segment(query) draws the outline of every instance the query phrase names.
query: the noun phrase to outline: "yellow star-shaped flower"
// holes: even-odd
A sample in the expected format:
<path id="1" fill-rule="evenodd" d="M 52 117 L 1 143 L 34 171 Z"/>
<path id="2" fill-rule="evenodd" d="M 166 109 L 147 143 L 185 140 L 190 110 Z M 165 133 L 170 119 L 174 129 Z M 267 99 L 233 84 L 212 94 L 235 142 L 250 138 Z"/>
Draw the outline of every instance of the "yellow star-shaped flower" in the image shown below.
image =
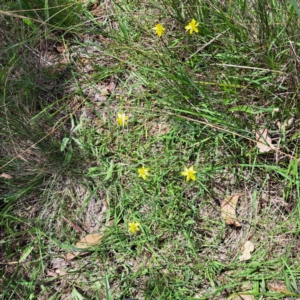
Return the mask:
<path id="1" fill-rule="evenodd" d="M 117 120 L 116 120 L 119 126 L 123 126 L 127 124 L 127 120 L 130 118 L 124 114 L 126 113 L 118 113 L 117 116 Z"/>
<path id="2" fill-rule="evenodd" d="M 199 22 L 196 22 L 195 19 L 192 19 L 190 23 L 186 26 L 185 25 L 185 29 L 188 31 L 189 29 L 190 33 L 191 35 L 193 32 L 198 33 L 198 31 L 199 31 L 197 27 L 199 26 Z"/>
<path id="3" fill-rule="evenodd" d="M 144 165 L 143 167 L 138 169 L 138 175 L 139 173 L 138 177 L 142 177 L 145 181 L 146 179 L 146 177 L 149 173 L 150 168 L 144 168 Z"/>
<path id="4" fill-rule="evenodd" d="M 180 173 L 182 174 L 180 175 L 186 176 L 186 181 L 187 183 L 190 179 L 194 181 L 196 180 L 196 176 L 194 175 L 198 172 L 195 170 L 194 171 L 194 166 L 192 166 L 189 168 L 188 169 L 185 165 L 184 167 L 184 171 Z"/>
<path id="5" fill-rule="evenodd" d="M 153 28 L 151 29 L 155 30 L 156 34 L 160 37 L 163 35 L 166 29 L 160 24 L 155 24 L 157 25 Z"/>
<path id="6" fill-rule="evenodd" d="M 135 223 L 134 221 L 130 222 L 129 221 L 128 226 L 129 227 L 128 232 L 129 232 L 134 234 L 135 232 L 140 231 L 140 223 L 138 222 Z"/>

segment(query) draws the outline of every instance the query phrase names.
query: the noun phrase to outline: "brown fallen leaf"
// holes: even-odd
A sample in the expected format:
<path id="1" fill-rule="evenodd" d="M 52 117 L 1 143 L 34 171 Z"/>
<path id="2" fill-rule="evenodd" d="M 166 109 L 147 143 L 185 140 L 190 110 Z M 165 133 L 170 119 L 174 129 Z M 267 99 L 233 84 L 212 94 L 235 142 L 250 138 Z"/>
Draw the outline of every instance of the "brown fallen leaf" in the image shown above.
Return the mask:
<path id="1" fill-rule="evenodd" d="M 242 300 L 255 300 L 255 297 L 251 295 L 245 295 L 241 294 L 240 297 Z"/>
<path id="2" fill-rule="evenodd" d="M 254 246 L 252 242 L 250 241 L 246 241 L 242 247 L 243 254 L 239 257 L 240 262 L 241 261 L 245 261 L 250 259 L 251 258 L 251 254 L 250 254 L 253 250 L 254 252 Z"/>
<path id="3" fill-rule="evenodd" d="M 12 176 L 11 175 L 6 173 L 2 173 L 0 176 L 2 178 L 8 179 L 12 179 L 14 177 Z"/>
<path id="4" fill-rule="evenodd" d="M 98 233 L 92 233 L 94 234 L 90 234 L 80 239 L 75 245 L 76 248 L 83 249 L 87 249 L 100 244 L 102 237 L 103 236 Z M 66 254 L 66 260 L 70 260 L 78 256 L 81 256 L 87 254 L 88 252 L 77 251 L 73 251 Z"/>
<path id="5" fill-rule="evenodd" d="M 259 150 L 260 153 L 268 152 L 275 149 L 275 148 L 272 144 L 272 140 L 268 135 L 268 129 L 259 129 L 257 133 L 256 131 L 256 136 L 257 146 Z"/>
<path id="6" fill-rule="evenodd" d="M 53 277 L 57 277 L 59 275 L 53 271 L 49 269 L 46 269 L 46 272 L 47 276 Z"/>
<path id="7" fill-rule="evenodd" d="M 58 43 L 55 45 L 55 50 L 56 48 L 57 52 L 62 53 L 66 52 L 67 49 L 66 49 L 65 45 L 61 44 L 62 43 Z"/>
<path id="8" fill-rule="evenodd" d="M 229 299 L 231 300 L 255 300 L 255 297 L 251 295 L 241 294 L 239 294 L 239 295 L 232 298 Z"/>
<path id="9" fill-rule="evenodd" d="M 293 123 L 294 119 L 292 116 L 290 119 L 282 121 L 284 122 L 282 124 L 279 120 L 276 124 L 279 130 L 283 131 L 284 133 Z"/>
<path id="10" fill-rule="evenodd" d="M 295 295 L 295 294 L 289 291 L 286 286 L 284 282 L 274 282 L 270 283 L 267 283 L 267 287 L 268 289 L 279 293 L 283 293 L 287 295 Z"/>
<path id="11" fill-rule="evenodd" d="M 50 260 L 51 269 L 53 270 L 67 267 L 68 263 L 68 262 L 65 261 L 65 259 L 58 257 L 56 257 Z"/>
<path id="12" fill-rule="evenodd" d="M 235 194 L 237 195 L 228 196 L 230 197 L 224 199 L 221 205 L 221 217 L 225 220 L 226 224 L 231 225 L 233 225 L 237 227 L 241 227 L 241 225 L 239 221 L 237 220 L 236 215 L 236 205 L 239 198 L 239 197 L 244 194 Z"/>
<path id="13" fill-rule="evenodd" d="M 64 269 L 57 269 L 56 268 L 55 273 L 61 276 L 68 274 L 66 273 L 68 272 Z"/>

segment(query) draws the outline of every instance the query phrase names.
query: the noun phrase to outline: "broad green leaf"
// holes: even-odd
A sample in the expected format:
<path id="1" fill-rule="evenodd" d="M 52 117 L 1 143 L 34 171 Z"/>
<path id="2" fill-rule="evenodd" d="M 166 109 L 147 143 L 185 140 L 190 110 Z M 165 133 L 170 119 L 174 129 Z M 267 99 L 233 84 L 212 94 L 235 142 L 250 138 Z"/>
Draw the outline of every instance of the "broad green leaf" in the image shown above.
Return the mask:
<path id="1" fill-rule="evenodd" d="M 104 181 L 106 181 L 110 179 L 112 177 L 114 164 L 112 159 L 110 162 L 109 170 L 108 168 L 107 173 L 107 174 L 105 178 L 104 177 Z"/>
<path id="2" fill-rule="evenodd" d="M 34 247 L 35 246 L 28 246 L 24 251 L 19 260 L 19 263 L 23 262 L 30 254 L 32 251 Z"/>
<path id="3" fill-rule="evenodd" d="M 36 26 L 32 23 L 30 19 L 25 18 L 24 20 L 23 18 L 23 22 L 29 26 L 34 29 L 36 29 Z"/>
<path id="4" fill-rule="evenodd" d="M 105 282 L 106 296 L 106 300 L 113 300 L 112 293 L 111 295 L 110 285 L 108 280 L 108 276 L 106 274 L 105 277 Z"/>
<path id="5" fill-rule="evenodd" d="M 77 291 L 75 287 L 74 287 L 71 294 L 70 295 L 70 299 L 75 300 L 84 300 L 85 298 Z"/>
<path id="6" fill-rule="evenodd" d="M 235 111 L 240 111 L 252 114 L 255 114 L 255 112 L 252 107 L 245 105 L 239 105 L 241 106 L 237 106 L 233 108 L 232 108 L 228 110 L 232 112 Z"/>
<path id="7" fill-rule="evenodd" d="M 190 225 L 196 223 L 194 220 L 190 219 L 189 221 L 188 219 L 185 223 L 185 225 Z"/>
<path id="8" fill-rule="evenodd" d="M 71 138 L 68 138 L 64 137 L 62 141 L 60 151 L 64 151 L 64 150 L 66 147 L 70 139 Z"/>

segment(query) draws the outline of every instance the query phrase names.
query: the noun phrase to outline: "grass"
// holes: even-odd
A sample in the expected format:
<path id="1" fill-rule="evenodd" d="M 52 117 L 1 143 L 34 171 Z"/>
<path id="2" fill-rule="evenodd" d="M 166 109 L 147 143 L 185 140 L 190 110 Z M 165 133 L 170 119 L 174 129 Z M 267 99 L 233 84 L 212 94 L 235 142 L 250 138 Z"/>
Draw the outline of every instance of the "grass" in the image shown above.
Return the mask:
<path id="1" fill-rule="evenodd" d="M 114 1 L 88 2 L 27 0 L 18 2 L 8 1 L 0 5 L 1 154 L 0 199 L 1 299 L 299 299 L 299 183 L 298 150 L 299 145 L 298 56 L 299 15 L 296 2 L 278 1 L 187 1 Z M 221 216 L 221 203 L 228 196 L 241 193 L 236 213 L 242 228 L 227 226 Z M 102 237 L 101 242 L 72 260 L 65 259 L 79 240 L 89 233 L 99 233 Z M 267 128 L 277 150 L 264 153 L 258 151 L 255 132 Z M 254 244 L 255 249 L 250 260 L 240 263 L 241 247 L 248 239 Z M 194 166 L 198 172 L 196 181 L 186 182 L 181 173 L 185 166 Z M 199 33 L 190 35 L 184 28 L 193 17 L 199 24 Z M 116 115 L 122 111 L 129 117 L 126 126 L 117 126 Z M 128 234 L 128 222 L 141 222 L 140 232 Z M 160 39 L 152 29 L 159 22 L 167 29 Z M 138 176 L 138 167 L 150 168 L 146 181 Z"/>

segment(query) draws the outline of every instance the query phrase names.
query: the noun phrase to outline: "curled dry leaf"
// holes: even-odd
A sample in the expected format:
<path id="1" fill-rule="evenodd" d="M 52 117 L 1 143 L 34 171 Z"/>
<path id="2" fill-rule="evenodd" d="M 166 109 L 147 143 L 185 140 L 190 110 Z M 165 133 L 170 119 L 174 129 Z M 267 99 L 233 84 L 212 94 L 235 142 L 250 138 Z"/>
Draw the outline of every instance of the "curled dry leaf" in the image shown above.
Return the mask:
<path id="1" fill-rule="evenodd" d="M 55 272 L 56 273 L 61 276 L 63 276 L 67 274 L 67 271 L 64 269 L 56 269 Z"/>
<path id="2" fill-rule="evenodd" d="M 58 43 L 57 45 L 56 43 L 55 49 L 58 51 L 56 52 L 62 53 L 66 52 L 67 49 L 66 48 L 63 44 Z"/>
<path id="3" fill-rule="evenodd" d="M 76 243 L 75 247 L 81 249 L 87 249 L 100 244 L 102 237 L 103 236 L 97 233 L 93 233 L 95 234 L 90 234 L 86 236 L 81 239 Z M 69 252 L 66 256 L 66 260 L 70 260 L 78 256 L 84 255 L 88 253 L 89 252 L 75 251 L 71 251 L 73 252 Z"/>
<path id="4" fill-rule="evenodd" d="M 294 120 L 294 118 L 293 117 L 289 118 L 291 119 L 285 120 L 284 121 L 282 124 L 279 120 L 276 124 L 279 130 L 283 131 L 283 132 L 291 126 Z"/>
<path id="5" fill-rule="evenodd" d="M 221 215 L 222 217 L 228 225 L 233 225 L 237 227 L 241 227 L 241 225 L 236 216 L 236 208 L 237 202 L 240 196 L 244 194 L 237 194 L 228 197 L 224 199 L 221 205 Z"/>
<path id="6" fill-rule="evenodd" d="M 275 148 L 272 144 L 272 140 L 268 135 L 268 129 L 261 129 L 256 132 L 256 136 L 257 146 L 259 150 L 260 153 L 268 152 L 275 149 Z"/>
<path id="7" fill-rule="evenodd" d="M 12 176 L 11 175 L 6 173 L 2 173 L 0 176 L 2 178 L 8 179 L 12 179 L 14 177 Z"/>
<path id="8" fill-rule="evenodd" d="M 66 275 L 67 273 L 68 272 L 64 269 L 59 269 L 53 270 L 47 269 L 46 272 L 47 276 L 53 277 L 62 276 Z"/>
<path id="9" fill-rule="evenodd" d="M 274 282 L 270 283 L 267 283 L 267 287 L 268 289 L 276 292 L 281 293 L 288 295 L 294 295 L 294 293 L 290 292 L 287 288 L 284 282 Z"/>
<path id="10" fill-rule="evenodd" d="M 56 277 L 59 275 L 53 271 L 49 269 L 46 269 L 46 275 L 52 277 Z"/>
<path id="11" fill-rule="evenodd" d="M 251 257 L 251 252 L 254 251 L 254 246 L 252 242 L 250 241 L 246 241 L 242 247 L 243 254 L 239 257 L 240 262 L 241 261 L 245 261 L 250 259 Z"/>

